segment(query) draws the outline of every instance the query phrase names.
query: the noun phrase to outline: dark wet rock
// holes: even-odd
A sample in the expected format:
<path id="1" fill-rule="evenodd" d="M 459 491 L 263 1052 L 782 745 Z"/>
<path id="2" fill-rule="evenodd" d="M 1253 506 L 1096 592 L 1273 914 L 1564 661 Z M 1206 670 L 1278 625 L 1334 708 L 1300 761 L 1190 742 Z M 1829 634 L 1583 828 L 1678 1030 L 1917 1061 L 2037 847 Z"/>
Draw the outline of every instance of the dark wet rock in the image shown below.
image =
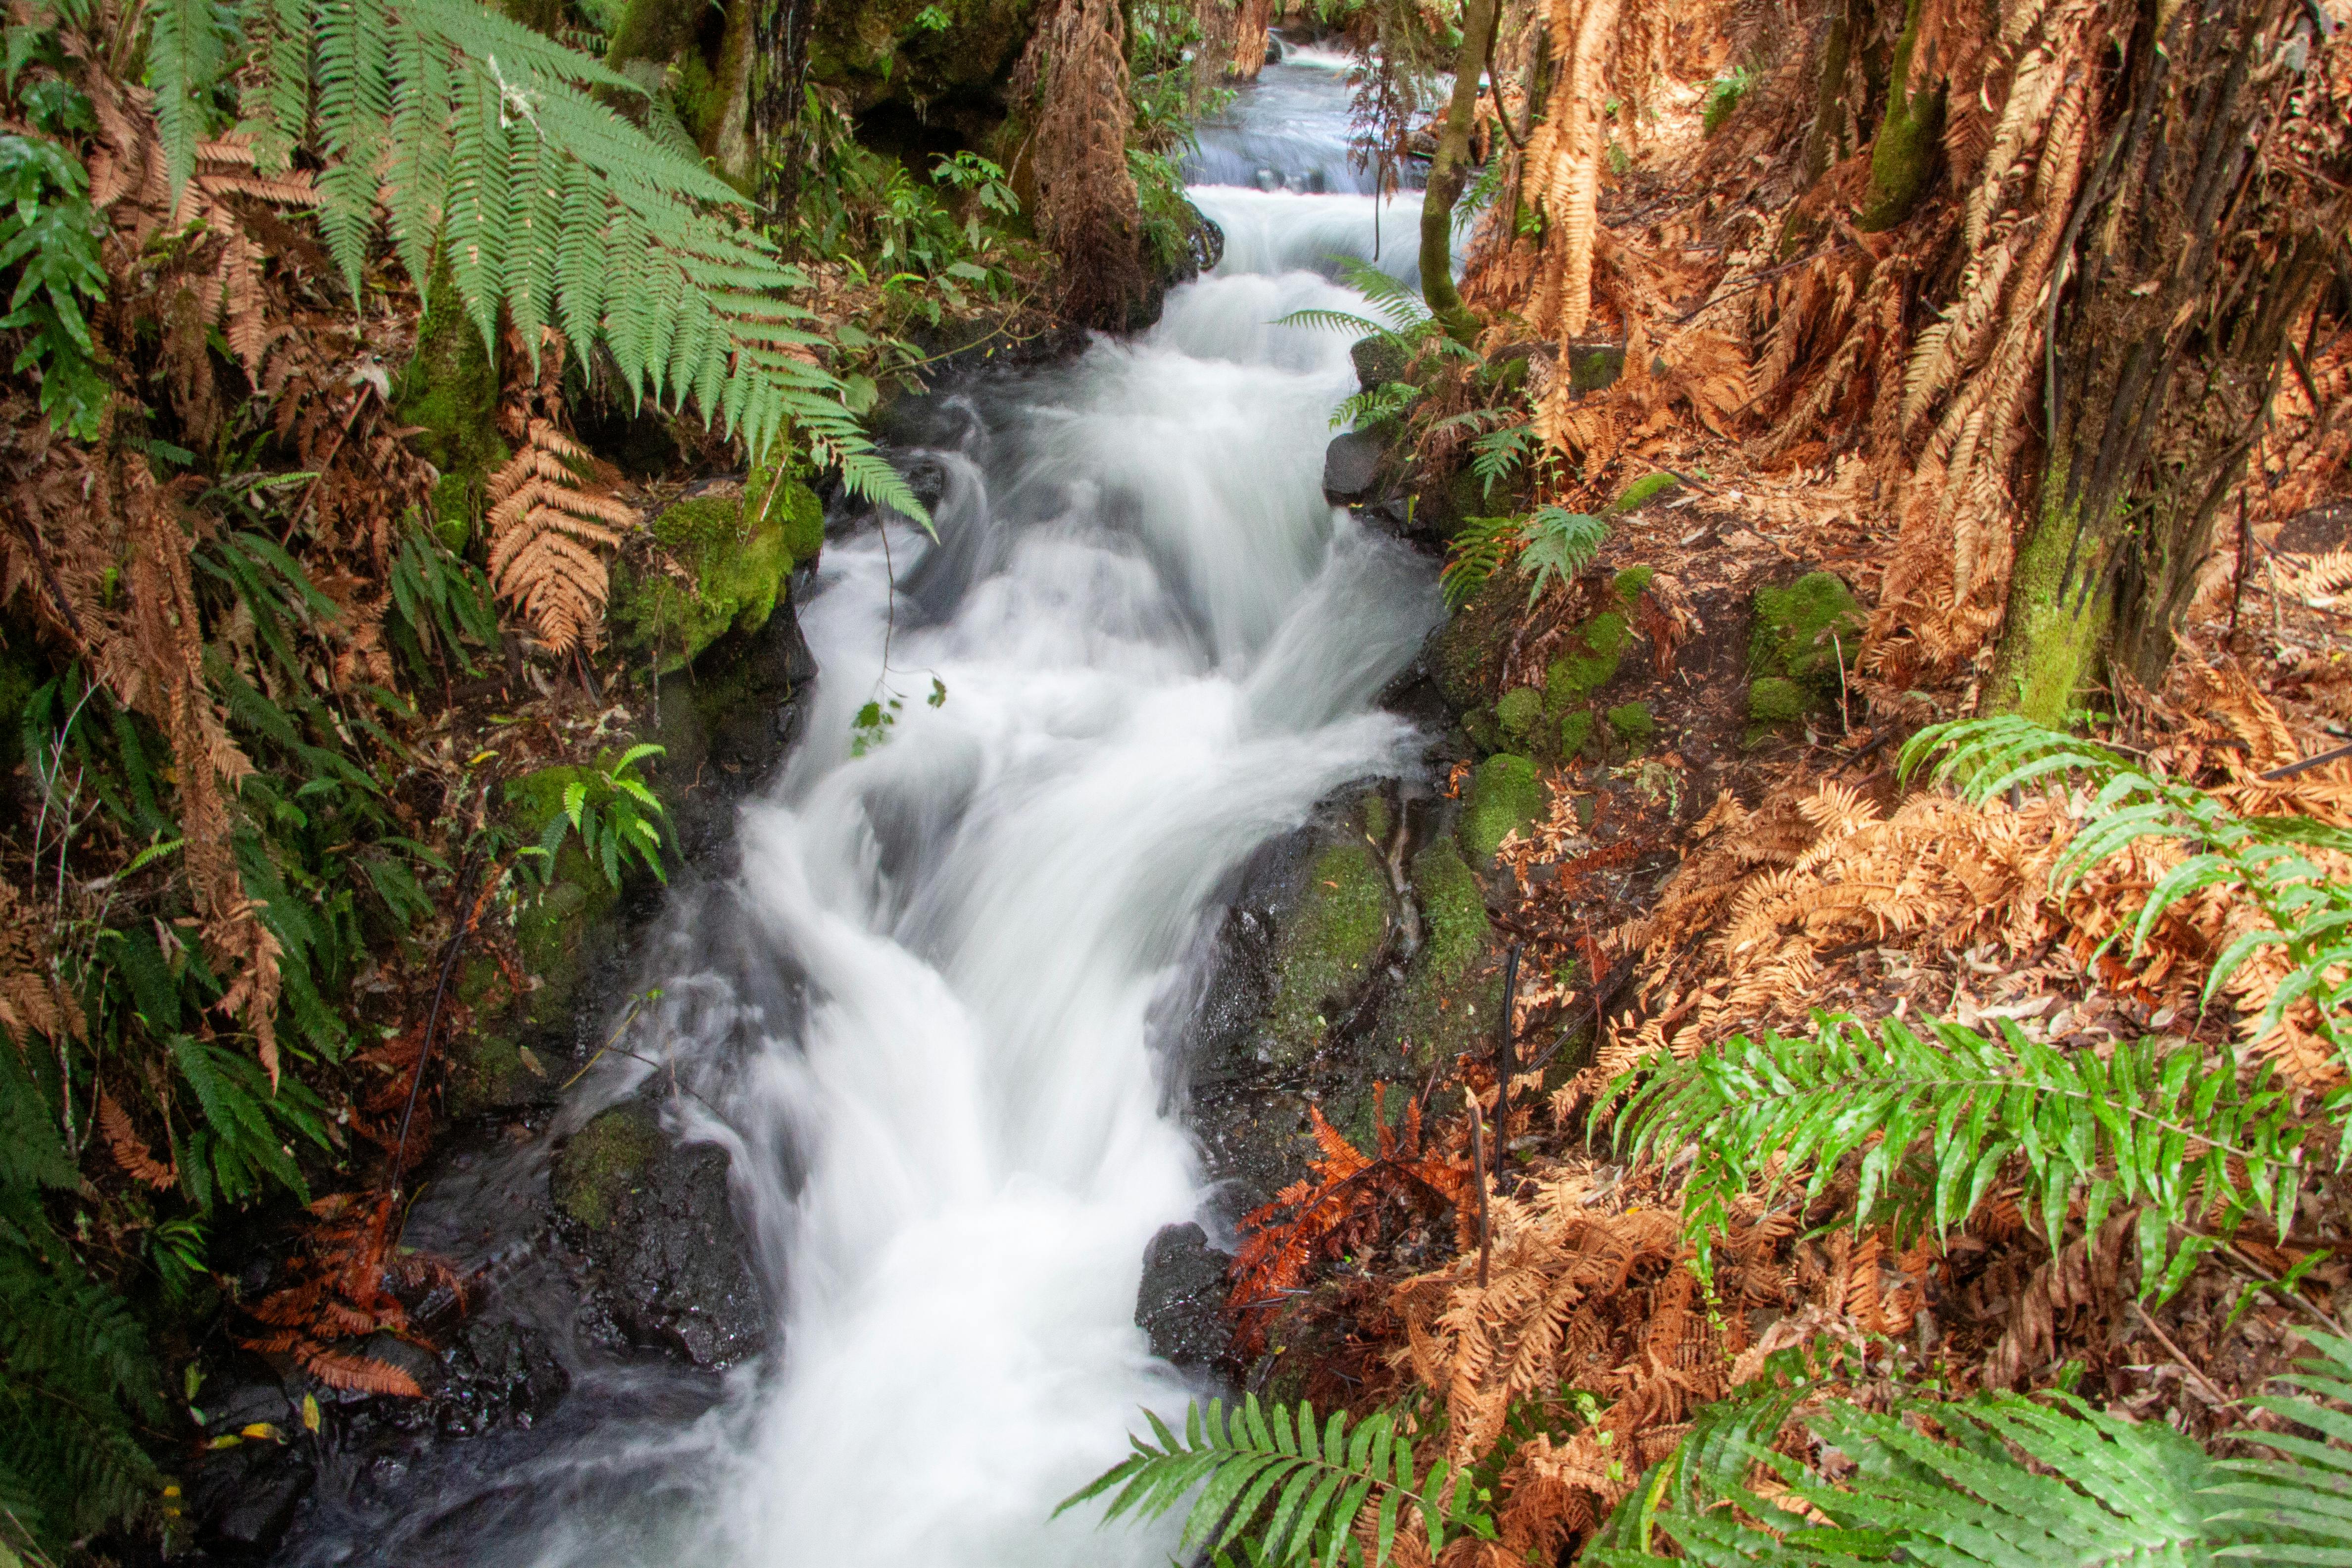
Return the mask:
<path id="1" fill-rule="evenodd" d="M 285 1536 L 299 1505 L 314 1486 L 318 1472 L 306 1447 L 263 1439 L 208 1452 L 191 1479 L 185 1495 L 199 1542 L 214 1553 L 229 1557 L 258 1557 L 272 1552 Z"/>
<path id="2" fill-rule="evenodd" d="M 1350 348 L 1350 358 L 1362 390 L 1370 391 L 1403 378 L 1410 358 L 1409 351 L 1397 337 L 1384 333 L 1372 333 L 1357 340 Z"/>
<path id="3" fill-rule="evenodd" d="M 1375 433 L 1351 430 L 1334 438 L 1327 448 L 1323 479 L 1324 494 L 1334 504 L 1350 504 L 1370 500 L 1379 483 L 1387 444 Z"/>
<path id="4" fill-rule="evenodd" d="M 581 1236 L 597 1302 L 631 1345 L 681 1353 L 698 1365 L 719 1369 L 757 1353 L 765 1344 L 768 1313 L 730 1205 L 726 1152 L 711 1145 L 678 1144 L 663 1132 L 653 1107 L 638 1099 L 602 1112 L 570 1138 L 555 1162 L 551 1188 L 558 1208 Z"/>
<path id="5" fill-rule="evenodd" d="M 1212 1247 L 1201 1225 L 1191 1223 L 1164 1226 L 1148 1245 L 1135 1321 L 1147 1331 L 1153 1353 L 1187 1371 L 1210 1367 L 1225 1354 L 1231 1331 L 1223 1317 L 1229 1255 Z"/>
<path id="6" fill-rule="evenodd" d="M 541 1332 L 529 1325 L 511 1322 L 480 1322 L 464 1327 L 442 1357 L 446 1378 L 436 1407 L 437 1425 L 446 1436 L 472 1436 L 509 1425 L 526 1426 L 552 1409 L 569 1389 L 572 1379 Z"/>

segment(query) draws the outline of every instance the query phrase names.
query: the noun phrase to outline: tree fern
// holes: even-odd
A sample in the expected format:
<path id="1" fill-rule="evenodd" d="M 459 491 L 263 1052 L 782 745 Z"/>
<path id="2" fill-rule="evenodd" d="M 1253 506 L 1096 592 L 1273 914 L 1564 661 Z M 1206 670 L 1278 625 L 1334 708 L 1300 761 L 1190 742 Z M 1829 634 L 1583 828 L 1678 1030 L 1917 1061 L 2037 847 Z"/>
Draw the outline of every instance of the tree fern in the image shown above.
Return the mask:
<path id="1" fill-rule="evenodd" d="M 1812 1037 L 1738 1037 L 1661 1069 L 1633 1095 L 1627 1119 L 1635 1152 L 1696 1151 L 1684 1197 L 1685 1222 L 1705 1258 L 1708 1237 L 1726 1225 L 1730 1200 L 1755 1185 L 1774 1193 L 1802 1181 L 1806 1201 L 1820 1196 L 1854 1157 L 1856 1226 L 1887 1216 L 1906 1229 L 1931 1224 L 1938 1232 L 1966 1217 L 1999 1181 L 2021 1180 L 2023 1204 L 2055 1246 L 2074 1202 L 2083 1203 L 2086 1233 L 2095 1235 L 2110 1213 L 2137 1205 L 2144 1290 L 2169 1294 L 2214 1240 L 2192 1234 L 2174 1250 L 2171 1227 L 2217 1226 L 2225 1234 L 2250 1215 L 2272 1215 L 2284 1232 L 2303 1186 L 2302 1138 L 2290 1099 L 2263 1067 L 2243 1089 L 2231 1062 L 2208 1068 L 2201 1047 L 2121 1042 L 2105 1059 L 2091 1050 L 2062 1054 L 2003 1022 L 1997 1038 L 1937 1021 L 1924 1038 L 1891 1018 L 1874 1030 L 1849 1019 L 1826 1019 Z"/>
<path id="2" fill-rule="evenodd" d="M 1144 1519 L 1166 1514 L 1190 1496 L 1181 1548 L 1225 1563 L 1227 1548 L 1241 1544 L 1250 1563 L 1358 1563 L 1376 1568 L 1389 1561 L 1399 1530 L 1419 1526 L 1433 1558 L 1452 1540 L 1466 1533 L 1491 1538 L 1492 1523 L 1469 1507 L 1462 1473 L 1444 1461 L 1416 1471 L 1410 1437 L 1399 1430 L 1395 1413 L 1381 1411 L 1351 1426 L 1345 1411 L 1333 1411 L 1320 1426 L 1311 1404 L 1261 1405 L 1254 1394 L 1229 1413 L 1222 1400 L 1191 1405 L 1181 1439 L 1156 1414 L 1146 1412 L 1153 1436 L 1132 1436 L 1133 1454 L 1061 1504 L 1056 1515 L 1118 1489 L 1105 1510 L 1105 1523 L 1130 1513 Z M 1355 1532 L 1360 1518 L 1370 1539 L 1370 1549 Z"/>
<path id="3" fill-rule="evenodd" d="M 2270 925 L 2241 936 L 2217 957 L 2204 990 L 2208 1001 L 2259 946 L 2283 945 L 2293 968 L 2273 994 L 2256 1027 L 2266 1032 L 2299 999 L 2315 1004 L 2319 1026 L 2347 1062 L 2352 1062 L 2352 1037 L 2344 1022 L 2352 999 L 2352 886 L 2313 861 L 2307 852 L 2315 847 L 2352 856 L 2352 832 L 2299 816 L 2241 816 L 2211 795 L 2186 784 L 2153 778 L 2106 749 L 2009 714 L 1930 727 L 1913 738 L 1901 754 L 1902 772 L 1914 774 L 1936 758 L 1934 783 L 1953 782 L 1971 800 L 1982 802 L 2022 785 L 2058 776 L 2083 773 L 2098 786 L 2089 818 L 2066 847 L 2054 873 L 2061 889 L 2138 838 L 2167 837 L 2182 840 L 2193 852 L 2149 890 L 2132 931 L 2135 948 L 2143 943 L 2165 912 L 2183 899 L 2210 887 L 2235 887 L 2259 908 Z"/>
<path id="4" fill-rule="evenodd" d="M 597 61 L 470 0 L 243 0 L 235 18 L 244 44 L 243 132 L 273 167 L 303 144 L 319 155 L 320 219 L 331 254 L 355 296 L 373 241 L 384 233 L 419 291 L 431 288 L 436 250 L 445 251 L 467 314 L 491 342 L 503 310 L 535 354 L 541 325 L 557 330 L 582 356 L 603 348 L 634 395 L 698 413 L 761 457 L 791 433 L 861 495 L 921 521 L 927 513 L 902 478 L 875 453 L 844 400 L 844 384 L 815 359 L 824 342 L 811 313 L 787 296 L 806 282 L 751 225 L 741 195 L 692 157 L 653 138 L 599 100 L 641 98 L 642 88 Z M 184 180 L 205 127 L 205 100 L 229 61 L 221 12 L 207 0 L 169 0 L 156 11 L 150 52 L 160 123 L 174 180 Z"/>

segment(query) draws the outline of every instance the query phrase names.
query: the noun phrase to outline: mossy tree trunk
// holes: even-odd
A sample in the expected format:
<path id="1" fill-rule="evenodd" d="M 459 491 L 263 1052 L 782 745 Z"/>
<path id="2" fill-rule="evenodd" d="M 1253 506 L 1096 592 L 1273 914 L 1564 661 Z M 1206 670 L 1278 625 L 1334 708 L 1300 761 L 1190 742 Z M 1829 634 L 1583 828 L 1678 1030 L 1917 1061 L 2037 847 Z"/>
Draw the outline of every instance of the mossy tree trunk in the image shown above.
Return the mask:
<path id="1" fill-rule="evenodd" d="M 1451 244 L 1454 210 L 1467 183 L 1471 167 L 1470 146 L 1481 76 L 1497 20 L 1497 0 L 1466 0 L 1463 13 L 1452 98 L 1427 181 L 1422 216 L 1420 269 L 1423 296 L 1431 310 L 1452 337 L 1466 344 L 1475 339 L 1479 324 L 1464 305 L 1452 276 Z"/>
<path id="2" fill-rule="evenodd" d="M 1909 82 L 1920 26 L 1921 0 L 1909 0 L 1905 21 L 1888 71 L 1885 96 L 1886 108 L 1872 149 L 1869 185 L 1854 226 L 1862 232 L 1879 232 L 1895 226 L 1907 218 L 1932 183 L 1937 171 L 1946 110 L 1946 88 L 1939 79 L 1912 92 Z"/>
<path id="3" fill-rule="evenodd" d="M 2061 243 L 2078 270 L 2071 297 L 2050 299 L 2038 506 L 2021 540 L 1985 702 L 2054 725 L 2115 666 L 2151 689 L 2162 681 L 2221 511 L 2266 419 L 2294 322 L 2331 274 L 2325 235 L 2266 236 L 2245 227 L 2258 126 L 2277 89 L 2249 85 L 2268 38 L 2291 26 L 2297 0 L 2190 0 L 2162 9 L 2169 23 L 2158 37 L 2153 4 L 2145 8 L 2097 126 L 2099 149 Z"/>

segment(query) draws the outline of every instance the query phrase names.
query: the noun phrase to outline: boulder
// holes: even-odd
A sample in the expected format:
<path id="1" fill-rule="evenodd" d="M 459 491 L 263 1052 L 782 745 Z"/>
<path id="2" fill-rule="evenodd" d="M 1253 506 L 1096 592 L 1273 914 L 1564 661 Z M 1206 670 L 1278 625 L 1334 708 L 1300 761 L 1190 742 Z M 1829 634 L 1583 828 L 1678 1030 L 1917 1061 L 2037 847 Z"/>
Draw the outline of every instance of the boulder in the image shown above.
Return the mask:
<path id="1" fill-rule="evenodd" d="M 1231 1332 L 1223 1316 L 1230 1256 L 1211 1247 L 1201 1225 L 1190 1222 L 1163 1227 L 1148 1246 L 1135 1320 L 1147 1332 L 1153 1354 L 1188 1371 L 1208 1368 L 1224 1355 Z"/>
<path id="2" fill-rule="evenodd" d="M 1334 505 L 1359 505 L 1372 499 L 1378 487 L 1386 449 L 1384 441 L 1370 432 L 1350 431 L 1335 437 L 1327 447 L 1323 481 L 1324 496 Z"/>

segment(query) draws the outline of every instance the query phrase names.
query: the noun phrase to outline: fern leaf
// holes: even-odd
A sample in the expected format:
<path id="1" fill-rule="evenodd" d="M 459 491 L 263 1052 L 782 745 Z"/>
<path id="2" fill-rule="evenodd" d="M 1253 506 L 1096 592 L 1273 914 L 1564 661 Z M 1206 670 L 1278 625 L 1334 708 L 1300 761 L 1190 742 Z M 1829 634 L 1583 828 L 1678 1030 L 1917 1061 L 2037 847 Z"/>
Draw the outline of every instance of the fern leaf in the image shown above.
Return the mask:
<path id="1" fill-rule="evenodd" d="M 1734 1037 L 1716 1049 L 1664 1068 L 1636 1092 L 1628 1111 L 1629 1142 L 1638 1154 L 1696 1147 L 1684 1213 L 1705 1270 L 1711 1237 L 1727 1226 L 1729 1202 L 1755 1185 L 1773 1194 L 1804 1172 L 1804 1197 L 1819 1197 L 1849 1160 L 1858 1161 L 1854 1223 L 1860 1228 L 1889 1215 L 1902 1230 L 1930 1224 L 1939 1234 L 1968 1216 L 2006 1171 L 2023 1181 L 2021 1203 L 2054 1247 L 2074 1200 L 2086 1205 L 2093 1236 L 2106 1213 L 2142 1206 L 2143 1290 L 2164 1294 L 2179 1283 L 2166 1226 L 2189 1226 L 2219 1209 L 2223 1231 L 2244 1216 L 2268 1213 L 2284 1231 L 2303 1185 L 2302 1131 L 2289 1097 L 2263 1068 L 2242 1090 L 2233 1062 L 2208 1069 L 2198 1047 L 2168 1051 L 2146 1041 L 2119 1044 L 2105 1062 L 2088 1051 L 2063 1057 L 2004 1024 L 1997 1039 L 1941 1021 L 1923 1038 L 1893 1019 L 1872 1030 L 1846 1019 L 1827 1019 L 1811 1038 Z M 2181 1262 L 2210 1245 L 2194 1237 L 2182 1243 Z"/>
<path id="2" fill-rule="evenodd" d="M 205 113 L 199 100 L 222 76 L 226 59 L 226 16 L 215 0 L 158 0 L 152 9 L 147 55 L 148 77 L 154 94 L 154 113 L 164 151 L 169 185 L 175 200 L 194 174 L 197 144 L 205 132 Z"/>

